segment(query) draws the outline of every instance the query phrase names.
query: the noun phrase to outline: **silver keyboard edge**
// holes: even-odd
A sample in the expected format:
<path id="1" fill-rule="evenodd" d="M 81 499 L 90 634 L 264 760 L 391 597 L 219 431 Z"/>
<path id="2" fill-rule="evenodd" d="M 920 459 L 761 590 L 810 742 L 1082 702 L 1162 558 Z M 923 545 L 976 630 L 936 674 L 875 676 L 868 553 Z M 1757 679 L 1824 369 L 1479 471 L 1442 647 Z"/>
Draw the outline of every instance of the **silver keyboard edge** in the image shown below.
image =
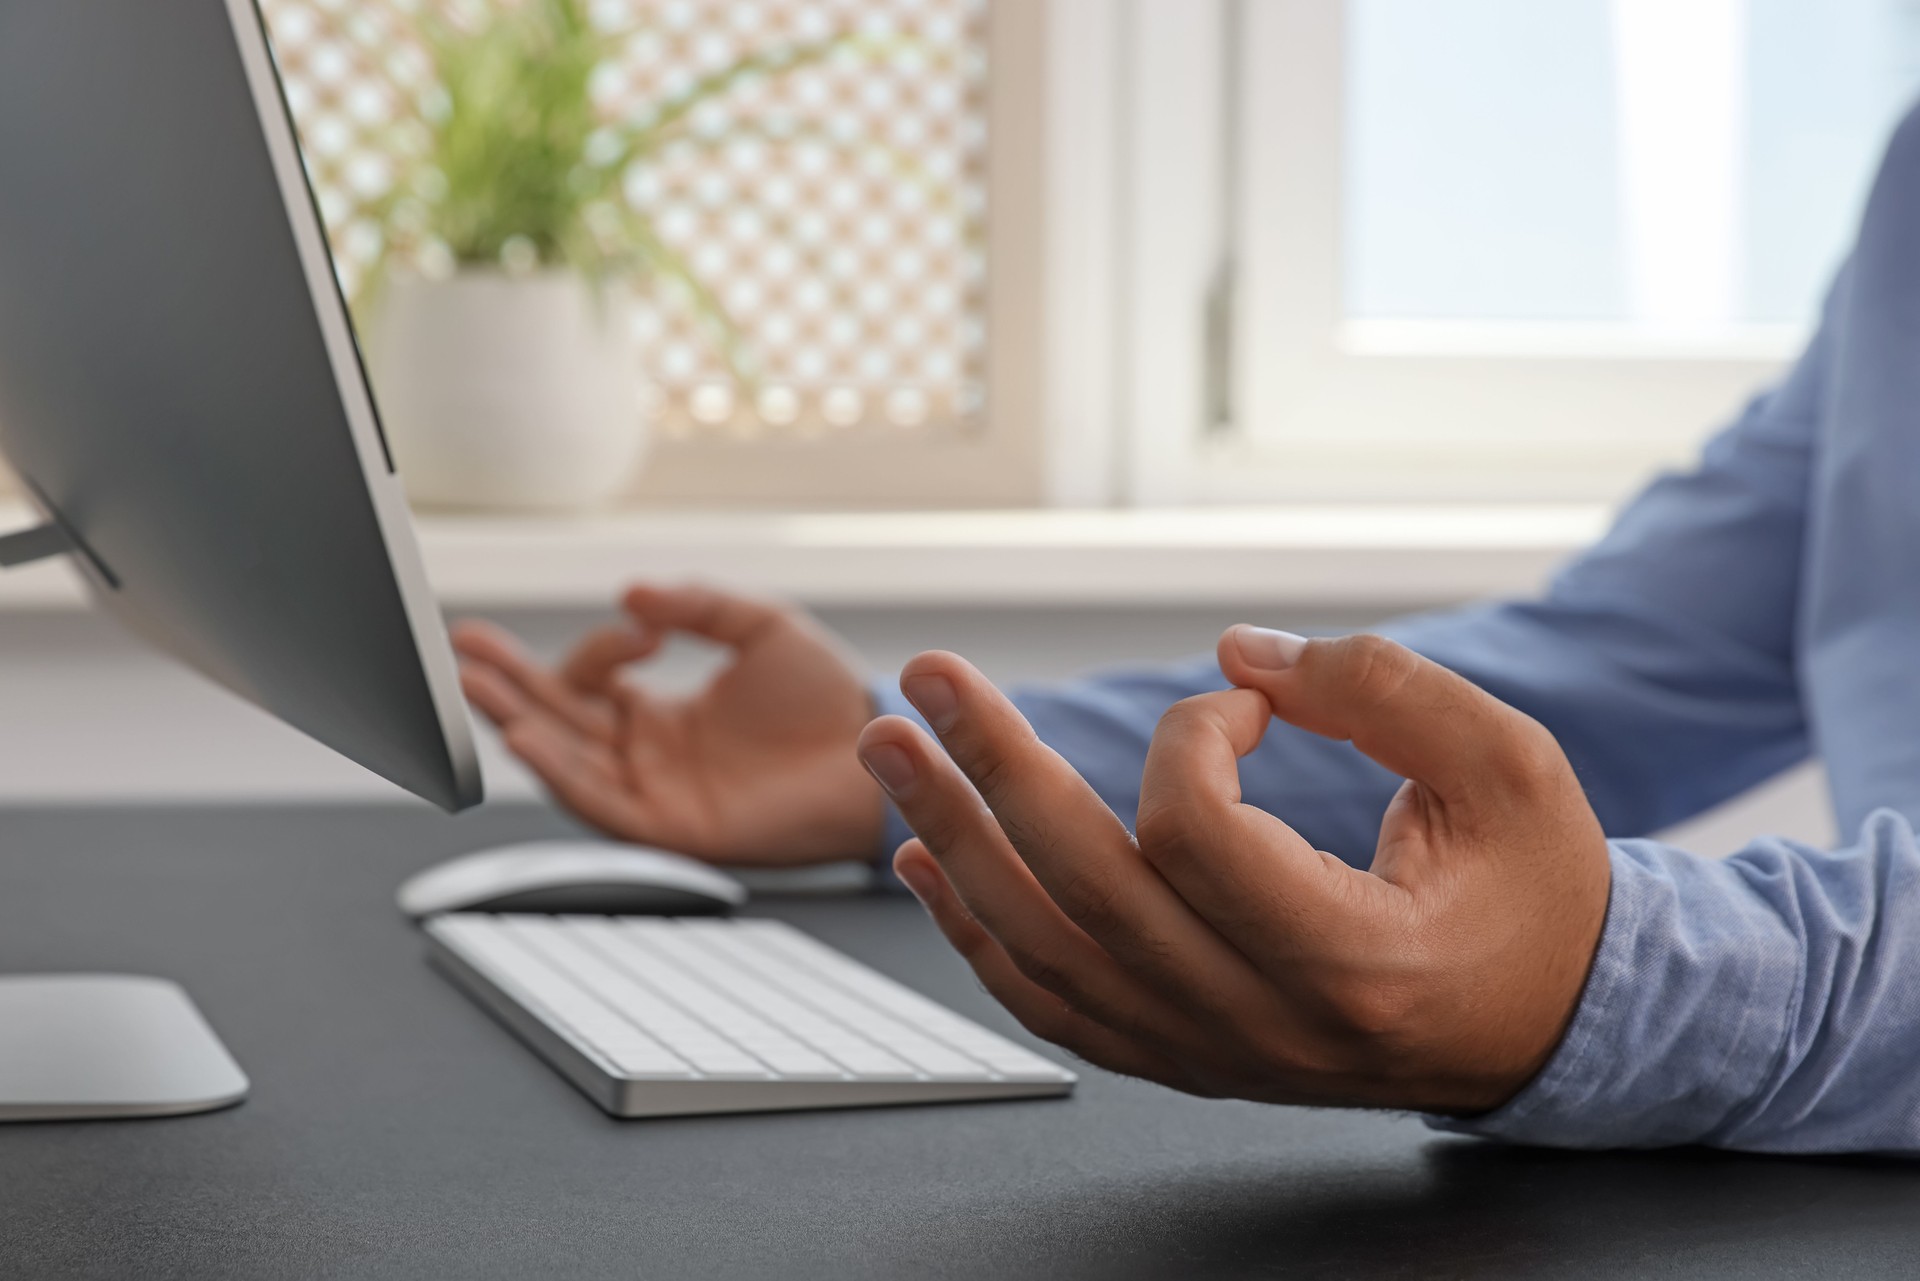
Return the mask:
<path id="1" fill-rule="evenodd" d="M 598 1065 L 590 1057 L 459 954 L 457 950 L 428 929 L 429 960 L 498 1021 L 537 1052 L 602 1109 L 620 1116 L 617 1080 Z"/>
<path id="2" fill-rule="evenodd" d="M 425 930 L 431 961 L 464 992 L 606 1112 L 622 1119 L 917 1105 L 935 1103 L 1050 1098 L 1071 1095 L 1077 1078 L 1069 1072 L 1057 1083 L 1017 1082 L 820 1082 L 632 1081 L 617 1077 L 470 962 L 433 930 L 431 918 Z"/>

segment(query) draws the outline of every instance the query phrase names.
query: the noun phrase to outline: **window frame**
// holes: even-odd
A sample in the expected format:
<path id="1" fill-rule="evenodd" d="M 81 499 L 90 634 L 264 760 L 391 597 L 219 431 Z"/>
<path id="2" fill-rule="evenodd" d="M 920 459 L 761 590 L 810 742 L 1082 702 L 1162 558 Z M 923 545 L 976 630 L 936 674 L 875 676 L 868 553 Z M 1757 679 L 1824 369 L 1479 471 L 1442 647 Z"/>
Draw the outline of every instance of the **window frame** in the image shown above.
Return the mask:
<path id="1" fill-rule="evenodd" d="M 1755 391 L 1778 377 L 1805 338 L 1790 328 L 1667 336 L 1624 327 L 1351 321 L 1345 316 L 1342 269 L 1345 0 L 1133 0 L 1115 10 L 1132 112 L 1122 127 L 1128 289 L 1133 305 L 1119 353 L 1129 422 L 1127 496 L 1139 504 L 1261 501 L 1583 501 L 1616 499 L 1656 468 L 1682 461 Z"/>

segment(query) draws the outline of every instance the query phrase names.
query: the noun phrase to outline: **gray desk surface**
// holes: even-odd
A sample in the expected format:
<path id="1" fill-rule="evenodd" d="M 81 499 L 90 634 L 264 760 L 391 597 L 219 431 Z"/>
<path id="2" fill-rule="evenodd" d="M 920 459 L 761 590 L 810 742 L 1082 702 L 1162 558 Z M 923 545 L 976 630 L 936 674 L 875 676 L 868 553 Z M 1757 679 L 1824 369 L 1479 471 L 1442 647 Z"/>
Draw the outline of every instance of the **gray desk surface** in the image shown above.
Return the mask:
<path id="1" fill-rule="evenodd" d="M 412 869 L 465 848 L 556 831 L 556 820 L 526 808 L 447 820 L 419 809 L 152 810 L 0 812 L 0 970 L 119 969 L 167 974 L 188 984 L 253 1078 L 253 1098 L 234 1111 L 183 1120 L 0 1126 L 0 1276 L 993 1276 L 997 1277 L 1913 1275 L 1920 1252 L 1920 1171 L 1892 1163 L 1787 1161 L 1702 1154 L 1581 1156 L 1510 1149 L 1434 1136 L 1410 1119 L 1197 1101 L 1090 1070 L 1071 1101 L 622 1123 L 608 1119 L 423 963 L 421 941 L 390 905 L 392 888 Z M 881 898 L 760 904 L 971 1015 L 1011 1029 L 910 904 Z"/>

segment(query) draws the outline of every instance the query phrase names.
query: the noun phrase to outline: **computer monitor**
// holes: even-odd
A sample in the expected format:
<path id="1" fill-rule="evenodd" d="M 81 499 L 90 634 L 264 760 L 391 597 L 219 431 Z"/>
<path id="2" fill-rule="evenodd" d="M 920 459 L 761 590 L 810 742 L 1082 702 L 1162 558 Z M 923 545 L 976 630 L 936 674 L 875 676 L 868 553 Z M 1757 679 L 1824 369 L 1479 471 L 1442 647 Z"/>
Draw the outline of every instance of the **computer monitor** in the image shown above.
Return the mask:
<path id="1" fill-rule="evenodd" d="M 0 545 L 0 562 L 66 550 L 99 604 L 146 640 L 344 755 L 449 811 L 478 803 L 482 789 L 474 741 L 441 617 L 429 592 L 402 488 L 385 441 L 258 11 L 252 0 L 5 0 L 0 3 L 0 446 L 47 524 Z M 0 1116 L 177 1112 L 234 1100 L 205 1027 L 188 1003 L 143 990 L 63 986 L 0 980 Z M 86 1018 L 144 1025 L 145 1042 L 117 1044 L 118 1069 L 101 1065 L 100 1028 L 74 1039 Z"/>

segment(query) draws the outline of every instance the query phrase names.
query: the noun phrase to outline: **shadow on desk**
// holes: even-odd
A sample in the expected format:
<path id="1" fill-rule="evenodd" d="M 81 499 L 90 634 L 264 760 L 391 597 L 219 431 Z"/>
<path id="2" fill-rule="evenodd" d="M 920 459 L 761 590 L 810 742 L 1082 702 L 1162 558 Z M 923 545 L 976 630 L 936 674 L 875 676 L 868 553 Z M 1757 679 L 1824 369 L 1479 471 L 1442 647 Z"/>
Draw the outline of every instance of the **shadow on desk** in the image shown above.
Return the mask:
<path id="1" fill-rule="evenodd" d="M 916 1257 L 938 1254 L 944 1236 L 972 1251 L 983 1276 L 1041 1255 L 1059 1257 L 1062 1239 L 1105 1243 L 1074 1275 L 1114 1278 L 1195 1275 L 1326 1277 L 1612 1278 L 1647 1275 L 1697 1278 L 1802 1275 L 1910 1277 L 1916 1274 L 1916 1220 L 1920 1218 L 1920 1166 L 1890 1160 L 1758 1157 L 1694 1149 L 1660 1153 L 1568 1153 L 1448 1138 L 1427 1143 L 1417 1168 L 1397 1160 L 1327 1168 L 1324 1186 L 1303 1188 L 1300 1165 L 1283 1152 L 1270 1164 L 1204 1169 L 1148 1187 L 1122 1177 L 1049 1204 L 980 1208 L 916 1232 Z M 993 1259 L 980 1258 L 980 1242 L 996 1241 Z"/>

